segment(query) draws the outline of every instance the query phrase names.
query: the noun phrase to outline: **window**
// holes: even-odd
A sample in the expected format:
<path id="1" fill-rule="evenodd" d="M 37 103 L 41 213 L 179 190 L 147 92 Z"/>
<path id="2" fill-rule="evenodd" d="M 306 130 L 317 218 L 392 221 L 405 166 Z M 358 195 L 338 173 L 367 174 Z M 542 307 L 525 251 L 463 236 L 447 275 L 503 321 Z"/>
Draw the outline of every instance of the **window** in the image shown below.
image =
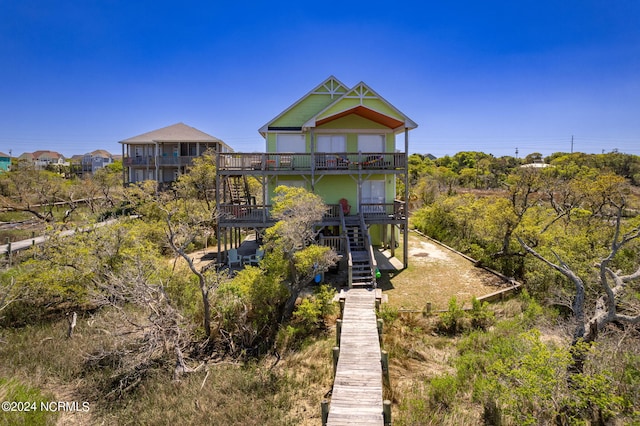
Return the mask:
<path id="1" fill-rule="evenodd" d="M 344 135 L 317 135 L 317 146 L 316 151 L 319 152 L 338 153 L 342 153 L 346 151 L 346 143 Z"/>
<path id="2" fill-rule="evenodd" d="M 384 135 L 379 135 L 360 134 L 358 137 L 358 152 L 365 152 L 380 153 L 385 152 L 385 142 Z"/>
<path id="3" fill-rule="evenodd" d="M 306 148 L 305 137 L 303 134 L 278 134 L 276 141 L 276 152 L 293 153 L 302 153 L 306 152 Z"/>

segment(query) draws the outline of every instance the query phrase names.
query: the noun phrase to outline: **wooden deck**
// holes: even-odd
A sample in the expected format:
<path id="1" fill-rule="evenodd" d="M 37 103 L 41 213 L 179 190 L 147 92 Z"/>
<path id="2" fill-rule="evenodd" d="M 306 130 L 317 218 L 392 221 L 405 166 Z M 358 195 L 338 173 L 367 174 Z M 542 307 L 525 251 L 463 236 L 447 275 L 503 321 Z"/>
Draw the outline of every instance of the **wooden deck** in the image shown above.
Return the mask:
<path id="1" fill-rule="evenodd" d="M 346 292 L 346 297 L 342 321 L 342 331 L 340 337 L 340 351 L 336 371 L 331 399 L 327 425 L 331 426 L 352 425 L 383 425 L 383 396 L 381 355 L 375 310 L 376 291 L 372 289 L 351 289 Z"/>

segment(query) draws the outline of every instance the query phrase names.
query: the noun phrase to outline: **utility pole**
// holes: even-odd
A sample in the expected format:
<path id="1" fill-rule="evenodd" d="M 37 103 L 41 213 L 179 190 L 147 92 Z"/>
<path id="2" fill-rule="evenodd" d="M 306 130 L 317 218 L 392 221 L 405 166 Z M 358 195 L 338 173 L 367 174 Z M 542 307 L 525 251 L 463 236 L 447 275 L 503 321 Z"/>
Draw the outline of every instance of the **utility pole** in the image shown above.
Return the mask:
<path id="1" fill-rule="evenodd" d="M 519 153 L 517 146 L 515 149 L 515 157 L 517 160 L 518 156 L 518 151 Z"/>
<path id="2" fill-rule="evenodd" d="M 574 137 L 572 134 L 571 141 L 571 153 L 573 153 L 574 145 Z"/>

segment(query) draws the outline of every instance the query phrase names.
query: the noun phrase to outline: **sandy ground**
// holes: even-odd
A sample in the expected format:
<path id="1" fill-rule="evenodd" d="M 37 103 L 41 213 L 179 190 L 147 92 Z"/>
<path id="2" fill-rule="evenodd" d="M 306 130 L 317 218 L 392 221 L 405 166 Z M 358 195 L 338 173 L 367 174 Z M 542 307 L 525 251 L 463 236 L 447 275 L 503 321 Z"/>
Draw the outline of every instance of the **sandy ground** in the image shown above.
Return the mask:
<path id="1" fill-rule="evenodd" d="M 470 306 L 472 297 L 479 297 L 496 291 L 505 284 L 500 278 L 480 268 L 475 267 L 473 263 L 460 255 L 412 232 L 409 237 L 409 266 L 406 270 L 385 271 L 378 284 L 387 296 L 389 302 L 400 309 L 423 310 L 427 302 L 432 302 L 432 310 L 446 310 L 451 297 L 456 297 L 458 302 Z M 216 260 L 217 246 L 190 253 L 197 267 L 202 267 Z M 243 254 L 254 253 L 258 243 L 250 235 L 243 243 L 239 251 Z M 328 273 L 325 277 L 329 282 L 335 281 Z M 337 280 L 346 278 L 345 274 L 333 277 Z M 397 259 L 393 259 L 393 264 L 402 265 Z M 383 255 L 390 257 L 387 250 Z M 177 263 L 183 263 L 181 258 Z M 402 251 L 398 248 L 397 253 Z"/>
<path id="2" fill-rule="evenodd" d="M 474 265 L 471 261 L 419 235 L 412 233 L 409 237 L 409 267 L 405 270 L 389 274 L 387 281 L 382 280 L 381 285 L 388 296 L 389 302 L 400 309 L 419 310 L 423 309 L 427 302 L 431 302 L 433 310 L 443 310 L 447 308 L 449 300 L 454 296 L 461 304 L 470 305 L 472 297 L 479 297 L 494 292 L 505 284 L 502 279 Z"/>

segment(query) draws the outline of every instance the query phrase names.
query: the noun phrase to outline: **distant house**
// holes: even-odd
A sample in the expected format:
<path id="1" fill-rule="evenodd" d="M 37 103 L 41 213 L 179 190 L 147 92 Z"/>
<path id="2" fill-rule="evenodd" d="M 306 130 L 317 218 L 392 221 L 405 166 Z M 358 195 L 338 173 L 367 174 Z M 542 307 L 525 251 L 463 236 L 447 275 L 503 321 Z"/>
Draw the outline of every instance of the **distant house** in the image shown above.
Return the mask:
<path id="1" fill-rule="evenodd" d="M 0 152 L 0 172 L 3 171 L 9 171 L 11 167 L 11 159 L 10 155 Z"/>
<path id="2" fill-rule="evenodd" d="M 83 174 L 88 173 L 94 174 L 93 173 L 109 164 L 112 164 L 114 161 L 113 155 L 108 152 L 109 151 L 99 149 L 86 154 L 82 156 L 81 163 L 81 169 Z"/>
<path id="3" fill-rule="evenodd" d="M 173 125 L 139 135 L 119 142 L 122 146 L 123 168 L 123 177 L 124 183 L 134 183 L 149 180 L 154 180 L 161 184 L 165 184 L 175 181 L 192 163 L 194 158 L 199 156 L 209 149 L 217 153 L 228 153 L 233 151 L 228 145 L 221 140 L 183 123 L 178 123 Z"/>
<path id="4" fill-rule="evenodd" d="M 65 160 L 64 156 L 58 152 L 45 150 L 40 150 L 32 153 L 25 152 L 18 157 L 18 160 L 34 166 L 37 169 L 44 169 L 50 165 L 70 165 Z"/>
<path id="5" fill-rule="evenodd" d="M 519 167 L 524 168 L 545 168 L 550 166 L 551 165 L 543 162 L 545 161 L 541 160 L 534 160 L 532 163 L 524 164 Z"/>

